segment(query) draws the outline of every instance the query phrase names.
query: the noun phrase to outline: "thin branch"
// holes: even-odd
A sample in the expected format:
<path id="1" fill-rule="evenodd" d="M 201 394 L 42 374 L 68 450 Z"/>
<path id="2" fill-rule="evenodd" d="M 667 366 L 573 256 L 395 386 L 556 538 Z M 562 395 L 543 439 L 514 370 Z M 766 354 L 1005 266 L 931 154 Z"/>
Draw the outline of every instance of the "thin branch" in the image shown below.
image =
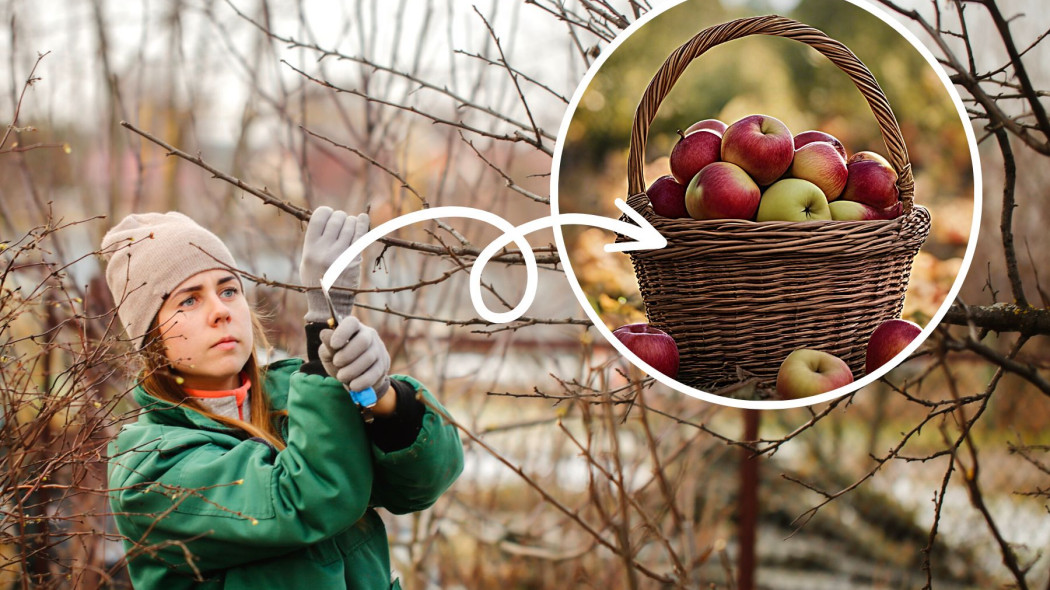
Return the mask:
<path id="1" fill-rule="evenodd" d="M 1009 136 L 1004 129 L 999 127 L 994 132 L 1004 159 L 1004 177 L 1003 200 L 1000 223 L 1000 227 L 1007 272 L 1016 304 L 1022 308 L 1030 307 L 1025 294 L 1018 267 L 1012 227 L 1013 212 L 1016 207 L 1015 200 L 1015 192 L 1017 177 L 1016 163 L 1010 143 Z"/>
<path id="2" fill-rule="evenodd" d="M 518 70 L 514 70 L 515 75 L 548 93 L 559 101 L 566 105 L 571 101 L 566 97 L 546 84 Z M 503 63 L 494 61 L 492 59 L 480 54 L 457 49 L 454 53 L 475 59 L 489 65 L 503 66 Z"/>
<path id="3" fill-rule="evenodd" d="M 970 74 L 945 40 L 941 28 L 932 26 L 917 10 L 908 10 L 890 0 L 877 0 L 883 5 L 917 23 L 926 33 L 944 57 L 938 60 L 947 68 L 957 73 L 949 76 L 952 82 L 963 87 L 984 110 L 993 125 L 1001 125 L 1018 137 L 1033 150 L 1043 155 L 1050 155 L 1050 134 L 1041 140 L 1033 135 L 1022 125 L 1012 117 L 1005 113 L 997 103 L 995 97 L 990 96 L 981 86 L 982 80 Z"/>
<path id="4" fill-rule="evenodd" d="M 1003 17 L 995 0 L 981 0 L 980 3 L 986 7 L 990 14 L 1003 42 L 1012 66 L 1034 115 L 1038 123 L 1039 128 L 1046 139 L 1050 141 L 1050 119 L 1047 114 L 1033 87 L 1024 63 L 1018 51 L 1009 28 L 1009 24 Z"/>
<path id="5" fill-rule="evenodd" d="M 370 163 L 398 181 L 401 187 L 409 191 L 422 203 L 424 208 L 430 208 L 428 200 L 419 193 L 402 175 L 379 162 L 358 149 L 348 145 L 339 143 L 327 137 L 300 126 L 302 130 L 310 136 L 328 143 L 335 147 L 347 150 Z M 448 232 L 459 241 L 461 245 L 469 247 L 471 242 L 458 231 L 442 220 L 438 219 L 434 220 L 438 226 Z"/>
<path id="6" fill-rule="evenodd" d="M 474 6 L 474 11 L 482 21 L 486 27 L 490 36 L 493 41 L 500 56 L 500 61 L 507 71 L 508 75 L 514 86 L 531 125 L 538 146 L 542 146 L 543 142 L 543 137 L 539 128 L 533 116 L 532 111 L 518 81 L 515 70 L 509 64 L 503 50 L 502 45 L 499 39 L 491 25 L 482 13 Z"/>
<path id="7" fill-rule="evenodd" d="M 957 300 L 949 309 L 942 319 L 942 323 L 964 326 L 971 326 L 996 332 L 1015 332 L 1026 335 L 1050 335 L 1050 309 L 1022 308 L 1016 305 L 1001 303 L 988 306 L 968 306 Z"/>
<path id="8" fill-rule="evenodd" d="M 550 201 L 549 197 L 541 196 L 519 186 L 509 175 L 483 155 L 473 142 L 460 133 L 461 140 L 468 145 L 475 154 L 480 159 L 490 168 L 502 177 L 507 187 L 528 198 L 541 204 L 550 205 Z"/>
<path id="9" fill-rule="evenodd" d="M 412 106 L 372 96 L 366 92 L 354 89 L 340 87 L 328 81 L 309 74 L 286 61 L 280 61 L 298 74 L 318 85 L 336 92 L 348 94 L 359 97 L 367 102 L 395 108 L 427 119 L 434 123 L 464 130 L 482 136 L 509 142 L 523 142 L 541 151 L 549 156 L 553 156 L 553 149 L 531 137 L 526 136 L 520 131 L 515 131 L 513 135 L 494 133 L 468 124 L 461 119 L 455 120 L 444 118 Z"/>
<path id="10" fill-rule="evenodd" d="M 24 98 L 30 86 L 41 79 L 35 76 L 36 70 L 40 63 L 51 51 L 41 54 L 39 54 L 29 74 L 26 79 L 18 99 L 12 121 L 7 127 L 2 138 L 0 138 L 0 153 L 4 153 L 4 148 L 11 133 L 18 129 L 16 128 Z"/>
<path id="11" fill-rule="evenodd" d="M 1041 375 L 1038 367 L 1013 360 L 1011 356 L 1005 356 L 993 349 L 971 338 L 967 338 L 964 342 L 949 341 L 948 346 L 950 350 L 970 350 L 1007 371 L 1018 375 L 1036 387 L 1045 395 L 1050 397 L 1050 381 Z M 1027 341 L 1027 337 L 1021 336 L 1022 340 Z"/>
<path id="12" fill-rule="evenodd" d="M 229 175 L 215 168 L 198 156 L 193 156 L 180 150 L 123 120 L 121 125 L 167 150 L 167 155 L 176 156 L 192 163 L 212 173 L 214 177 L 225 181 L 261 199 L 265 203 L 276 207 L 303 221 L 308 221 L 312 212 L 283 200 L 272 194 L 268 189 L 255 187 L 239 179 Z M 481 249 L 470 247 L 453 248 L 437 246 L 387 237 L 383 237 L 378 240 L 385 245 L 418 251 L 429 254 L 476 258 L 480 255 Z M 509 250 L 504 253 L 493 257 L 493 261 L 510 264 L 524 264 L 524 258 L 520 251 Z M 552 253 L 544 256 L 536 256 L 537 264 L 560 264 L 560 256 Z"/>
<path id="13" fill-rule="evenodd" d="M 417 395 L 417 399 L 423 403 L 446 422 L 460 431 L 469 439 L 483 449 L 491 456 L 512 471 L 531 488 L 541 495 L 543 500 L 573 521 L 602 546 L 616 554 L 628 559 L 632 567 L 639 572 L 656 581 L 666 584 L 675 584 L 674 577 L 658 573 L 640 562 L 633 556 L 624 555 L 618 547 L 603 536 L 600 531 L 594 528 L 581 517 L 576 510 L 571 509 L 563 504 L 521 468 L 513 463 L 463 425 L 456 421 L 441 408 L 421 395 Z"/>
<path id="14" fill-rule="evenodd" d="M 227 4 L 242 18 L 257 28 L 264 34 L 291 47 L 306 49 L 320 54 L 316 61 L 321 61 L 329 57 L 334 57 L 339 60 L 357 63 L 371 70 L 385 72 L 401 78 L 417 87 L 428 89 L 446 96 L 461 106 L 476 110 L 494 118 L 505 122 L 519 129 L 525 130 L 530 129 L 529 125 L 513 119 L 494 109 L 480 105 L 473 101 L 454 92 L 446 86 L 440 86 L 408 73 L 362 58 L 323 48 L 315 43 L 304 43 L 292 37 L 279 35 L 243 13 L 227 0 Z M 543 132 L 543 137 L 552 141 L 557 138 L 547 132 Z M 349 92 L 329 85 L 330 88 L 338 91 Z M 284 62 L 301 74 L 305 75 L 302 71 Z M 386 106 L 403 107 L 395 103 L 390 103 Z M 310 80 L 318 82 L 316 78 L 305 76 Z M 360 93 L 352 92 L 364 98 L 369 98 Z"/>

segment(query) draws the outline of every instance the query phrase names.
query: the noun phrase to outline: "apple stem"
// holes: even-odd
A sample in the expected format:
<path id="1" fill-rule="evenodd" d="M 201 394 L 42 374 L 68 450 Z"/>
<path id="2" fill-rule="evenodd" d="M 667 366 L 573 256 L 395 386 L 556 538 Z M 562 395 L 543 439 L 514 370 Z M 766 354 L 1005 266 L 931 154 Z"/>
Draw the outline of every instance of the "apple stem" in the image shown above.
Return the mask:
<path id="1" fill-rule="evenodd" d="M 680 137 L 684 139 L 685 135 L 681 129 L 677 129 L 676 132 Z"/>

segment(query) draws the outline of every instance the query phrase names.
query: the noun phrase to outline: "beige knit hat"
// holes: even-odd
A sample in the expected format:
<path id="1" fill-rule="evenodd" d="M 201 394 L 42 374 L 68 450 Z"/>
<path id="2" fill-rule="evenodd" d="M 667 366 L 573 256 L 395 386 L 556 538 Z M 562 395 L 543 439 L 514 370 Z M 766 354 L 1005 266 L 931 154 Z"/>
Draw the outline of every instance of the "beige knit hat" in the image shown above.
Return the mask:
<path id="1" fill-rule="evenodd" d="M 145 334 L 164 301 L 174 288 L 188 278 L 202 271 L 236 266 L 234 259 L 224 242 L 181 212 L 130 214 L 104 236 L 101 246 L 103 255 L 109 258 L 106 274 L 107 283 L 118 306 L 118 314 L 136 350 L 142 347 Z"/>

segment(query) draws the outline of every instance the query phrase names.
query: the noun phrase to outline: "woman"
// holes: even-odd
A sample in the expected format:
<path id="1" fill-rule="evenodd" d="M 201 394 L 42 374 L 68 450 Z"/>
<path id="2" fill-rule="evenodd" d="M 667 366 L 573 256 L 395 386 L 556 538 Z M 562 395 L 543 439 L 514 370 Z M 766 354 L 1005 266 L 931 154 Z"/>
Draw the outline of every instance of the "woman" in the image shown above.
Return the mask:
<path id="1" fill-rule="evenodd" d="M 246 299 L 229 250 L 215 235 L 180 213 L 129 215 L 105 236 L 102 246 L 109 259 L 106 274 L 121 320 L 145 367 L 132 394 L 143 409 L 137 421 L 124 427 L 110 447 L 110 497 L 118 529 L 125 538 L 130 576 L 136 589 L 225 588 L 389 589 L 401 587 L 391 577 L 386 531 L 375 507 L 399 514 L 426 509 L 450 486 L 462 469 L 462 451 L 457 432 L 418 398 L 440 407 L 423 385 L 410 377 L 387 374 L 391 361 L 376 332 L 349 315 L 354 298 L 348 290 L 332 290 L 332 309 L 318 289 L 309 291 L 306 324 L 308 360 L 290 359 L 260 367 L 255 351 L 266 344 L 259 324 Z M 308 224 L 299 276 L 305 286 L 317 286 L 324 271 L 348 245 L 367 230 L 368 219 L 319 207 Z M 347 391 L 374 388 L 378 401 L 365 412 L 375 418 L 367 423 Z M 359 285 L 360 261 L 340 279 L 351 291 Z M 346 318 L 332 330 L 328 326 L 330 310 Z"/>

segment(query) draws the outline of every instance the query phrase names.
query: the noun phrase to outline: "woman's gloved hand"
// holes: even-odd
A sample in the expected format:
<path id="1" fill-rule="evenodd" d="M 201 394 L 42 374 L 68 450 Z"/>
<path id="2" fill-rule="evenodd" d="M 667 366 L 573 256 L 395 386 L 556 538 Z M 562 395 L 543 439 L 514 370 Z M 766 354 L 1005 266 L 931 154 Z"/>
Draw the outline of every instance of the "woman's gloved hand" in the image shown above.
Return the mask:
<path id="1" fill-rule="evenodd" d="M 341 382 L 351 391 L 361 391 L 371 386 L 379 399 L 390 387 L 389 371 L 391 362 L 390 357 L 376 330 L 363 324 L 355 316 L 346 316 L 335 329 L 328 329 L 321 331 L 320 336 L 322 342 L 319 351 L 319 357 L 327 373 Z"/>
<path id="2" fill-rule="evenodd" d="M 303 285 L 314 289 L 306 292 L 308 309 L 304 318 L 306 322 L 326 322 L 331 315 L 323 293 L 319 288 L 321 279 L 333 262 L 357 239 L 367 233 L 369 226 L 369 215 L 364 213 L 353 217 L 342 211 L 335 211 L 322 205 L 313 211 L 306 231 L 300 265 L 300 278 Z M 336 312 L 343 317 L 349 317 L 353 308 L 354 294 L 343 289 L 355 290 L 360 286 L 361 259 L 359 255 L 339 276 L 329 293 Z"/>

